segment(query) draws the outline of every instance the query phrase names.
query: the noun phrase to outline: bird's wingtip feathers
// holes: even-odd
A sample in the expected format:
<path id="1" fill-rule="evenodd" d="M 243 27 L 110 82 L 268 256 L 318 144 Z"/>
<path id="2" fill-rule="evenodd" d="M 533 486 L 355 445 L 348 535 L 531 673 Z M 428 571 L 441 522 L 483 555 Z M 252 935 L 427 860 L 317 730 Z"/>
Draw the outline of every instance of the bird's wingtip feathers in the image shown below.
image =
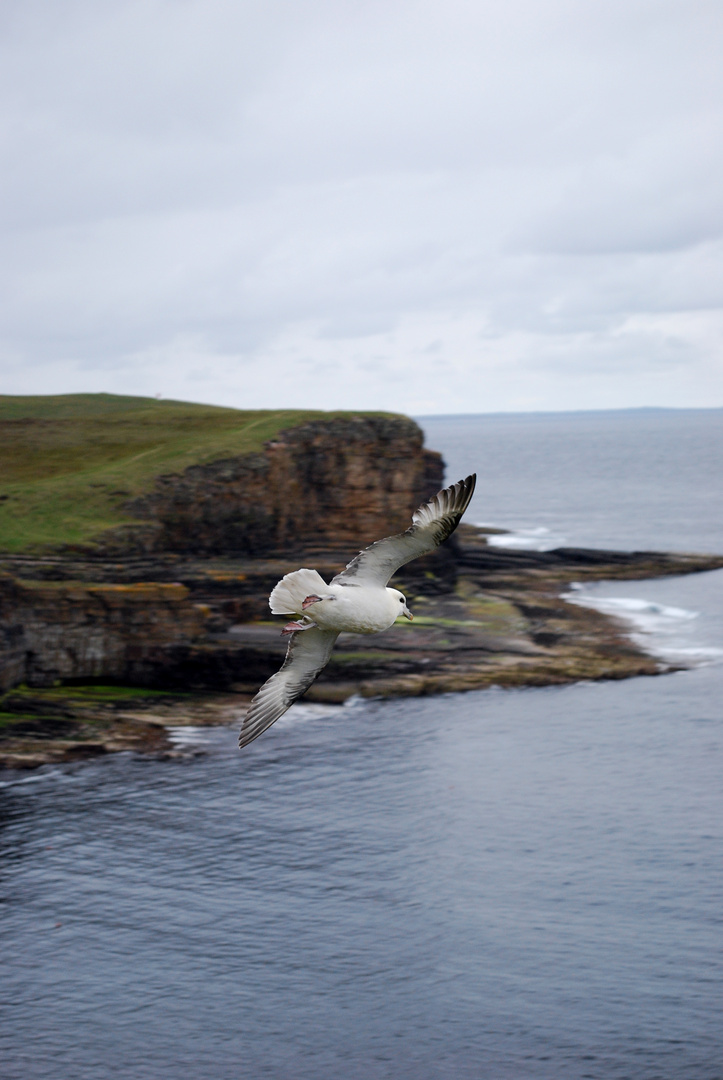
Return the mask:
<path id="1" fill-rule="evenodd" d="M 464 479 L 441 490 L 426 503 L 419 507 L 412 519 L 414 525 L 425 525 L 440 517 L 461 518 L 470 502 L 474 492 L 476 483 L 476 473 L 472 473 Z"/>

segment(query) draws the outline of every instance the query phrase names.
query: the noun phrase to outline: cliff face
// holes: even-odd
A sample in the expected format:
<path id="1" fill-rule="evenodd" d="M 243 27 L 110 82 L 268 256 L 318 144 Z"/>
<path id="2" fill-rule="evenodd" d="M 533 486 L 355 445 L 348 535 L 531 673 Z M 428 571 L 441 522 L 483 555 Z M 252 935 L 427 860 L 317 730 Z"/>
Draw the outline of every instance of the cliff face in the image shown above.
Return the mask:
<path id="1" fill-rule="evenodd" d="M 147 583 L 110 585 L 88 585 L 73 583 L 28 585 L 3 576 L 0 580 L 0 689 L 5 690 L 23 681 L 37 688 L 70 679 L 102 679 L 146 683 L 163 678 L 164 669 L 177 664 L 177 654 L 201 634 L 209 610 L 189 601 L 189 590 L 182 585 Z"/>
<path id="2" fill-rule="evenodd" d="M 0 576 L 0 690 L 22 683 L 41 688 L 63 680 L 102 679 L 160 686 L 192 684 L 216 688 L 234 681 L 243 665 L 237 645 L 216 640 L 232 623 L 267 614 L 268 592 L 283 574 L 297 567 L 305 552 L 334 552 L 328 560 L 331 577 L 361 548 L 385 535 L 408 528 L 413 510 L 443 485 L 443 463 L 439 454 L 423 449 L 423 434 L 414 422 L 403 417 L 348 417 L 309 422 L 281 433 L 259 453 L 219 460 L 158 478 L 152 491 L 128 504 L 132 515 L 148 523 L 112 530 L 95 549 L 61 553 L 45 559 L 17 556 L 2 560 L 7 574 Z M 214 574 L 205 560 L 213 556 L 251 559 L 252 571 Z M 451 556 L 446 550 L 428 563 L 443 570 Z M 180 568 L 185 556 L 200 556 L 195 568 Z M 260 556 L 271 561 L 264 571 Z"/>
<path id="3" fill-rule="evenodd" d="M 443 485 L 443 463 L 440 455 L 423 448 L 423 434 L 414 422 L 402 417 L 354 417 L 311 422 L 289 430 L 265 446 L 264 453 L 222 460 L 190 468 L 181 474 L 158 477 L 153 491 L 127 504 L 128 511 L 149 525 L 117 530 L 109 536 L 106 549 L 243 556 L 299 553 L 308 548 L 349 550 L 349 554 L 385 535 L 407 528 L 414 509 Z"/>

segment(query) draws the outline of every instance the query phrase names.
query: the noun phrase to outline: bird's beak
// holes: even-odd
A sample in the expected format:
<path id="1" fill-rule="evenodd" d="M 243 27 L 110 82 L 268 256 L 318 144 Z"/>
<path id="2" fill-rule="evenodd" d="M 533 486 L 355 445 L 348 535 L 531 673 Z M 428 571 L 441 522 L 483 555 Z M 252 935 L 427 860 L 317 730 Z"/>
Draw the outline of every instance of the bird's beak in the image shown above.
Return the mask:
<path id="1" fill-rule="evenodd" d="M 405 604 L 403 611 L 403 615 L 411 621 L 414 617 L 413 615 L 408 609 Z"/>

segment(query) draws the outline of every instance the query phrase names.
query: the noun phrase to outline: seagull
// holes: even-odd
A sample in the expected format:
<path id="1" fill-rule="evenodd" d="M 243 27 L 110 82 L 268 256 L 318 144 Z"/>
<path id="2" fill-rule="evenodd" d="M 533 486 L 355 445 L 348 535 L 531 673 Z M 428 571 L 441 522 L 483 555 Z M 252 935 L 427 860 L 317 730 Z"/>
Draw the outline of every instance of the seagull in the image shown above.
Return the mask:
<path id="1" fill-rule="evenodd" d="M 303 568 L 285 575 L 272 591 L 268 600 L 272 613 L 296 616 L 282 629 L 282 635 L 290 635 L 286 658 L 280 670 L 268 679 L 253 699 L 243 721 L 239 738 L 239 748 L 245 747 L 277 720 L 312 684 L 328 662 L 337 638 L 342 631 L 370 634 L 386 630 L 402 615 L 411 620 L 413 616 L 402 593 L 387 586 L 388 581 L 401 566 L 432 551 L 453 533 L 468 506 L 475 488 L 476 474 L 472 475 L 440 491 L 413 514 L 411 526 L 404 532 L 381 539 L 362 551 L 327 585 L 316 570 Z"/>

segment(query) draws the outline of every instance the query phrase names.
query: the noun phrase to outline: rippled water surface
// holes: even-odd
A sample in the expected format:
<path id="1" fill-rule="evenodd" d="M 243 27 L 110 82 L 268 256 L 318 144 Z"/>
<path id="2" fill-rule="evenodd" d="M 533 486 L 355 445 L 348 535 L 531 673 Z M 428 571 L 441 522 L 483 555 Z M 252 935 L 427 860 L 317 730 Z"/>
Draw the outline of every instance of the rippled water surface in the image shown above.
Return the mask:
<path id="1" fill-rule="evenodd" d="M 4 976 L 1 988 L 0 1076 L 5 1080 L 236 1078 L 404 1078 L 708 1080 L 723 1077 L 723 967 L 721 963 L 723 875 L 723 669 L 713 652 L 723 647 L 723 572 L 667 581 L 604 585 L 595 595 L 654 618 L 636 628 L 668 646 L 712 651 L 696 669 L 658 678 L 329 707 L 299 705 L 242 755 L 235 748 L 235 732 L 219 729 L 190 733 L 188 759 L 164 762 L 125 755 L 28 774 L 5 774 L 0 790 Z M 667 609 L 691 614 L 678 622 L 658 618 Z M 445 450 L 440 429 L 428 442 Z"/>
<path id="2" fill-rule="evenodd" d="M 478 472 L 477 490 L 468 514 L 472 522 L 514 529 L 517 546 L 569 546 L 719 553 L 723 544 L 723 500 L 720 487 L 723 467 L 723 410 L 642 410 L 556 414 L 499 414 L 491 416 L 435 417 L 421 419 L 429 446 L 443 450 L 450 480 L 455 480 L 474 469 Z"/>

